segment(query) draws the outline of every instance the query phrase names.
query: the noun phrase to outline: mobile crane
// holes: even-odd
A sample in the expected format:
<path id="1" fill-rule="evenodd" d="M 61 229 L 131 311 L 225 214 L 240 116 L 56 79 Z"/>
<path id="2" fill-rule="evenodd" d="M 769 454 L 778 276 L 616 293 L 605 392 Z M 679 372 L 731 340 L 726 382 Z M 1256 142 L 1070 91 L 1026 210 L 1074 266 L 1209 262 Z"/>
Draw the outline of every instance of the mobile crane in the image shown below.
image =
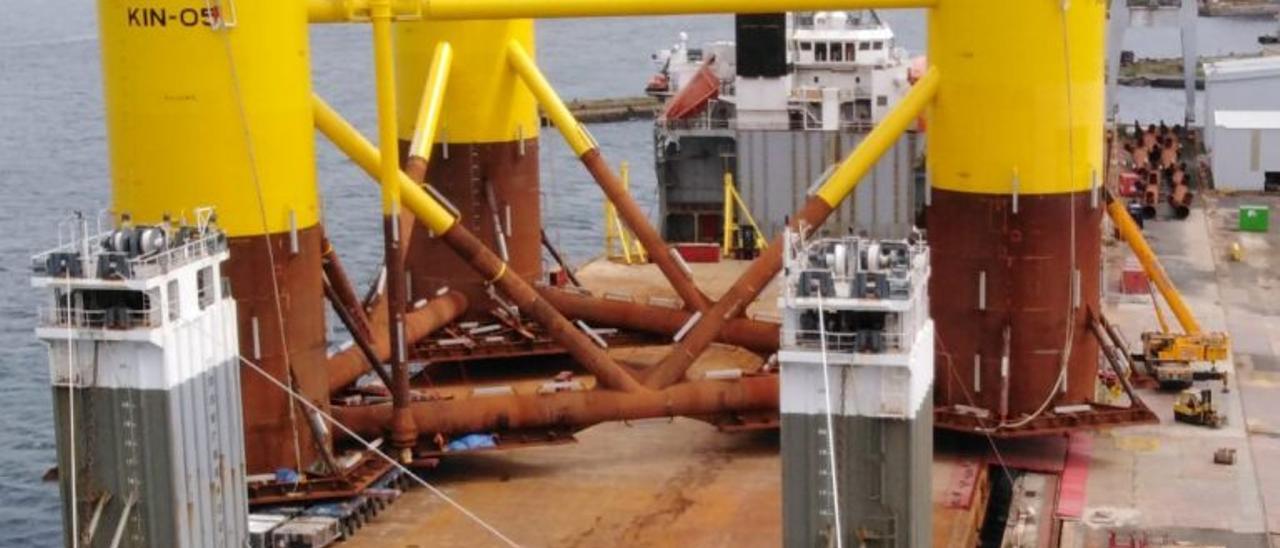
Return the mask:
<path id="1" fill-rule="evenodd" d="M 1215 370 L 1198 375 L 1193 368 L 1195 362 L 1216 362 L 1227 358 L 1230 345 L 1229 335 L 1222 332 L 1205 332 L 1166 273 L 1122 202 L 1114 197 L 1110 190 L 1103 188 L 1107 210 L 1121 238 L 1125 240 L 1134 253 L 1151 283 L 1159 292 L 1184 331 L 1180 333 L 1173 332 L 1165 320 L 1158 301 L 1153 293 L 1153 300 L 1161 330 L 1142 333 L 1142 354 L 1134 357 L 1145 363 L 1148 373 L 1156 379 L 1162 389 L 1186 389 L 1198 378 L 1224 378 L 1224 374 Z"/>

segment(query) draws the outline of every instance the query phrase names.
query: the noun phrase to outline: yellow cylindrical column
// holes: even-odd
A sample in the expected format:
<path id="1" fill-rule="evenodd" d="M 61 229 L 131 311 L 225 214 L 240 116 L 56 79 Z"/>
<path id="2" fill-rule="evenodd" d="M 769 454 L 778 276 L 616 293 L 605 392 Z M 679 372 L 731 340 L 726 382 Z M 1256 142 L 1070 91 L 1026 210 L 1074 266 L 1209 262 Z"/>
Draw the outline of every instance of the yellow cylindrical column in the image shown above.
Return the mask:
<path id="1" fill-rule="evenodd" d="M 159 222 L 166 216 L 191 219 L 195 207 L 216 207 L 218 225 L 228 233 L 231 258 L 223 271 L 230 279 L 238 307 L 241 354 L 285 384 L 289 384 L 324 409 L 328 404 L 320 256 L 319 204 L 315 177 L 306 7 L 302 1 L 236 2 L 234 27 L 222 27 L 202 1 L 158 0 L 141 4 L 119 0 L 98 0 L 113 210 L 142 224 Z M 253 372 L 242 375 L 248 472 L 269 472 L 281 467 L 305 470 L 317 457 L 304 412 L 290 404 L 289 396 Z"/>
<path id="2" fill-rule="evenodd" d="M 532 53 L 535 41 L 533 20 L 494 20 L 496 21 L 397 22 L 394 28 L 400 140 L 412 140 L 423 92 L 438 44 L 448 43 L 452 54 L 452 68 L 437 131 L 439 141 L 456 144 L 499 143 L 538 137 L 539 119 L 534 98 L 508 66 L 505 46 L 514 39 Z"/>
<path id="3" fill-rule="evenodd" d="M 429 154 L 430 160 L 426 165 L 426 181 L 456 209 L 458 222 L 503 258 L 513 272 L 529 282 L 541 278 L 540 197 L 538 150 L 539 118 L 534 98 L 508 66 L 506 44 L 514 41 L 531 50 L 534 46 L 534 23 L 530 20 L 458 21 L 429 21 L 398 22 L 394 25 L 399 138 L 404 151 L 408 151 L 425 104 L 431 103 L 423 95 L 442 88 L 428 84 L 434 66 L 438 82 L 441 52 L 452 53 L 432 147 L 426 151 L 425 140 L 415 154 Z M 431 297 L 442 286 L 463 292 L 471 305 L 466 316 L 470 319 L 486 317 L 496 304 L 486 289 L 487 281 L 479 276 L 454 251 L 421 227 L 412 227 L 406 258 L 414 300 Z M 415 176 L 422 166 L 408 166 Z"/>
<path id="4" fill-rule="evenodd" d="M 180 0 L 161 0 L 141 6 L 121 0 L 99 0 L 99 11 L 108 137 L 111 164 L 113 209 L 142 222 L 159 221 L 164 214 L 190 216 L 193 208 L 210 205 L 217 209 L 219 224 L 231 237 L 289 231 L 291 223 L 304 228 L 315 224 L 320 216 L 315 175 L 305 8 L 300 2 L 237 3 L 238 26 L 223 30 L 212 30 L 206 10 Z M 264 226 L 255 181 L 260 183 L 266 220 Z"/>
<path id="5" fill-rule="evenodd" d="M 1102 167 L 1105 3 L 1094 1 L 1029 0 L 1025 1 L 969 0 L 939 3 L 929 14 L 929 60 L 943 75 L 928 127 L 931 204 L 927 214 L 934 271 L 948 274 L 931 278 L 931 310 L 937 326 L 939 349 L 936 398 L 939 426 L 967 429 L 996 427 L 996 432 L 1024 434 L 1053 427 L 1044 417 L 1058 406 L 1080 404 L 1092 400 L 1098 348 L 1086 325 L 1088 309 L 1098 307 L 1101 207 L 1090 193 Z M 984 421 L 965 411 L 975 407 L 990 413 Z"/>
<path id="6" fill-rule="evenodd" d="M 995 0 L 968 0 L 937 5 L 929 17 L 929 61 L 945 74 L 929 124 L 929 158 L 934 189 L 1010 195 L 1015 171 L 1018 175 L 1020 195 L 1073 192 L 1089 189 L 1092 170 L 1102 166 L 1104 109 L 1103 102 L 1105 3 L 1094 1 L 1031 0 L 1019 3 Z"/>

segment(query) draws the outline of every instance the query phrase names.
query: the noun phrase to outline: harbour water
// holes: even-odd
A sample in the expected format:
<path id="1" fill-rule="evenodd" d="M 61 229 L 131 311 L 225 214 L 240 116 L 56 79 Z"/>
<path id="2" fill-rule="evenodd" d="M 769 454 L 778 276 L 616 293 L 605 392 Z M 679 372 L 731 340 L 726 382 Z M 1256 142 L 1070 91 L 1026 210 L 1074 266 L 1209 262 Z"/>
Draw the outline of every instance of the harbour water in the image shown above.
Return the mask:
<path id="1" fill-rule="evenodd" d="M 5 0 L 5 16 L 0 19 L 0 527 L 0 546 L 53 546 L 58 544 L 60 519 L 56 486 L 39 480 L 55 459 L 45 351 L 32 336 L 37 294 L 28 289 L 28 256 L 56 243 L 56 222 L 76 209 L 94 215 L 108 204 L 109 188 L 94 5 L 86 0 Z M 697 17 L 548 21 L 539 24 L 538 56 L 550 79 L 567 99 L 637 95 L 652 70 L 648 54 L 675 41 L 679 31 L 687 31 L 693 43 L 732 38 L 732 19 L 726 15 Z M 371 278 L 381 250 L 378 195 L 365 176 L 322 139 L 317 139 L 320 185 L 326 208 L 324 223 L 339 252 L 361 282 Z M 544 130 L 542 145 L 544 219 L 549 233 L 576 263 L 600 253 L 601 194 L 553 130 Z M 353 121 L 367 136 L 375 135 L 369 28 L 354 25 L 312 28 L 312 54 L 314 88 Z M 611 162 L 630 162 L 633 192 L 644 207 L 652 208 L 656 195 L 649 121 L 592 126 L 591 130 Z M 1273 30 L 1275 22 L 1262 20 L 1201 19 L 1202 52 L 1214 55 L 1255 50 L 1257 34 Z M 1180 121 L 1183 109 L 1180 91 L 1127 89 L 1121 92 L 1121 119 Z M 1170 29 L 1133 29 L 1126 44 L 1141 56 L 1172 56 L 1178 54 L 1177 33 Z M 914 54 L 924 50 L 924 14 L 915 11 L 884 13 L 905 47 Z"/>

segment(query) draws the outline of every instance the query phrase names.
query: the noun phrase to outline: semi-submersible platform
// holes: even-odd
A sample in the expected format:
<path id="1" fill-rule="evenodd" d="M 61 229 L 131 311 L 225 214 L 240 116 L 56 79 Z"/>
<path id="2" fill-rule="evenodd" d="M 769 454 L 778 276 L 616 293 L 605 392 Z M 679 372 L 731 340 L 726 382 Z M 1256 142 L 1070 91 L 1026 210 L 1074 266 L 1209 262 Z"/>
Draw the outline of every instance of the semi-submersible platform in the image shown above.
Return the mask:
<path id="1" fill-rule="evenodd" d="M 248 509 L 355 501 L 369 507 L 395 495 L 388 474 L 423 480 L 411 472 L 472 444 L 505 448 L 569 441 L 574 433 L 604 422 L 683 415 L 728 431 L 782 428 L 786 544 L 972 545 L 976 536 L 933 540 L 930 525 L 932 427 L 1004 439 L 1156 420 L 1139 400 L 1123 408 L 1095 402 L 1100 346 L 1087 326 L 1099 307 L 1104 137 L 1104 3 L 1093 0 L 210 0 L 98 1 L 112 196 L 109 215 L 64 224 L 61 246 L 35 259 L 35 286 L 49 295 L 37 332 L 50 348 L 66 546 L 238 546 L 263 530 Z M 661 238 L 587 129 L 575 120 L 535 62 L 534 19 L 734 12 L 754 14 L 861 8 L 928 8 L 928 68 L 852 152 L 807 192 L 801 207 L 754 260 L 726 262 L 730 282 L 714 298 L 700 287 L 690 266 Z M 539 175 L 540 107 L 551 120 L 678 299 L 623 300 L 545 281 Z M 927 120 L 926 239 L 821 238 L 824 222 L 903 132 Z M 376 286 L 361 299 L 322 227 L 314 132 L 327 137 L 382 189 L 384 268 Z M 325 23 L 372 26 L 378 121 L 376 141 L 364 137 L 311 88 L 307 28 Z M 740 347 L 762 358 L 751 367 L 712 363 L 690 368 L 714 344 Z M 303 542 L 314 513 L 301 509 L 272 523 L 278 542 Z M 748 317 L 747 308 L 778 282 L 781 324 Z M 618 358 L 612 350 L 635 345 L 669 346 L 659 361 L 645 366 Z M 327 353 L 326 300 L 354 343 Z M 648 266 L 620 273 L 617 292 L 656 273 Z"/>

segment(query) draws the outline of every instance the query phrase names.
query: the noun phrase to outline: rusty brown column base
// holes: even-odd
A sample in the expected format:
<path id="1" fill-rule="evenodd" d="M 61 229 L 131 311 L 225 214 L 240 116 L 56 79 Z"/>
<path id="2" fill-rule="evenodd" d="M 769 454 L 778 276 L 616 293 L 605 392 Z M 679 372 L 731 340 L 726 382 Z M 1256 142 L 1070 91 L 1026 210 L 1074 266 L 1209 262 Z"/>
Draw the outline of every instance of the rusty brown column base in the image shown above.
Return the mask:
<path id="1" fill-rule="evenodd" d="M 940 409 L 961 405 L 986 410 L 994 420 L 1012 423 L 1043 408 L 1085 404 L 1093 401 L 1098 369 L 1098 342 L 1089 329 L 1089 309 L 1099 310 L 1102 200 L 1092 201 L 1088 190 L 1074 193 L 1019 195 L 1016 200 L 1009 194 L 985 194 L 934 189 L 927 215 L 933 272 L 929 289 L 931 313 L 936 325 L 937 342 L 935 404 Z M 1065 387 L 1058 383 L 1069 321 L 1072 326 L 1071 349 L 1066 368 Z M 1071 253 L 1074 246 L 1074 269 L 1079 272 L 1077 306 L 1073 307 L 1073 281 Z M 1074 214 L 1075 238 L 1073 243 L 1070 226 Z M 1001 374 L 1006 359 L 1008 375 Z"/>
<path id="2" fill-rule="evenodd" d="M 593 325 L 604 326 L 671 336 L 679 332 L 693 316 L 689 311 L 595 297 L 574 291 L 545 287 L 540 287 L 539 292 L 551 305 L 570 318 L 580 319 Z M 779 345 L 779 324 L 743 318 L 733 318 L 726 322 L 715 338 L 716 342 L 742 347 L 753 352 L 767 355 L 778 351 Z"/>
<path id="3" fill-rule="evenodd" d="M 730 380 L 700 380 L 677 384 L 660 391 L 644 391 L 628 393 L 604 389 L 557 393 L 475 397 L 460 399 L 412 402 L 412 407 L 417 424 L 423 435 L 450 435 L 498 430 L 528 429 L 554 426 L 583 428 L 604 422 L 682 416 L 705 416 L 732 412 L 776 411 L 778 406 L 778 377 L 774 375 L 759 375 Z M 334 417 L 360 435 L 380 435 L 391 414 L 391 405 L 381 404 L 372 406 L 334 407 Z"/>
<path id="4" fill-rule="evenodd" d="M 237 329 L 240 335 L 240 354 L 280 382 L 290 386 L 327 413 L 329 405 L 328 378 L 324 367 L 326 355 L 325 306 L 321 262 L 323 234 L 318 225 L 298 229 L 294 238 L 289 232 L 228 238 L 230 258 L 222 270 L 230 282 L 237 305 Z M 268 473 L 282 467 L 293 468 L 310 466 L 319 457 L 306 413 L 301 406 L 293 405 L 290 396 L 266 379 L 246 369 L 241 375 L 241 393 L 244 423 L 246 469 L 249 474 Z M 301 460 L 295 450 L 294 435 Z M 284 326 L 279 323 L 283 311 Z"/>
<path id="5" fill-rule="evenodd" d="M 772 280 L 782 267 L 783 234 L 779 234 L 724 294 L 703 316 L 684 337 L 645 379 L 645 385 L 651 388 L 660 388 L 679 381 L 700 354 L 715 340 L 727 321 L 739 317 Z M 810 196 L 804 207 L 790 223 L 791 230 L 807 235 L 822 224 L 834 209 L 816 196 Z"/>
<path id="6" fill-rule="evenodd" d="M 619 216 L 632 231 L 647 253 L 651 262 L 656 265 L 688 308 L 697 311 L 706 311 L 711 305 L 711 300 L 696 287 L 691 275 L 682 268 L 671 254 L 671 249 L 648 221 L 647 216 L 631 196 L 620 179 L 606 162 L 598 149 L 592 149 L 581 156 L 581 161 L 604 192 L 607 198 L 615 207 Z"/>

